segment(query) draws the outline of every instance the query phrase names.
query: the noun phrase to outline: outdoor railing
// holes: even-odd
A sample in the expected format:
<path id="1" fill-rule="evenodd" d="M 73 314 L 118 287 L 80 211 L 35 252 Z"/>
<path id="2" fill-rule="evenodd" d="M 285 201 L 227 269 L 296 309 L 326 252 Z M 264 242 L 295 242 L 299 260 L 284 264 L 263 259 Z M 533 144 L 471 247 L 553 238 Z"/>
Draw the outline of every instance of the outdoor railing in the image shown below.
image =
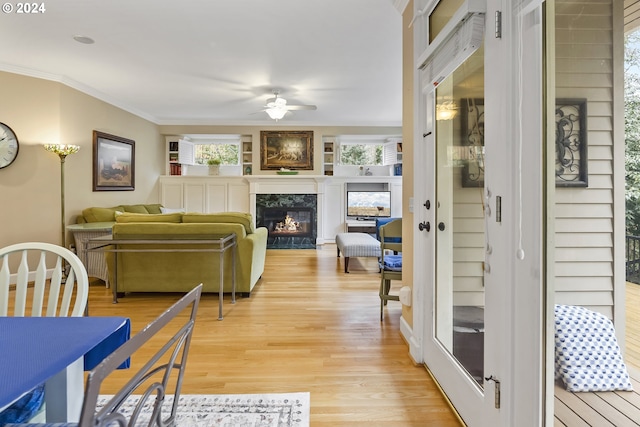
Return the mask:
<path id="1" fill-rule="evenodd" d="M 635 283 L 640 283 L 640 236 L 634 236 L 626 235 L 626 280 Z"/>

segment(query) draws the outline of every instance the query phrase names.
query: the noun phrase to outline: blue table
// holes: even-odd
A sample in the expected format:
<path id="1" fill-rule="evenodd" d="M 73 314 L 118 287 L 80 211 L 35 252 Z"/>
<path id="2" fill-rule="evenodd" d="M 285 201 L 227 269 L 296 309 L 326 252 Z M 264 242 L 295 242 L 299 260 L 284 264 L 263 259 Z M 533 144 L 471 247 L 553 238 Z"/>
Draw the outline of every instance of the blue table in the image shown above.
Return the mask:
<path id="1" fill-rule="evenodd" d="M 0 317 L 0 408 L 4 408 L 40 384 L 46 382 L 46 411 L 47 422 L 78 421 L 84 392 L 84 368 L 91 369 L 130 336 L 130 319 L 121 317 Z"/>

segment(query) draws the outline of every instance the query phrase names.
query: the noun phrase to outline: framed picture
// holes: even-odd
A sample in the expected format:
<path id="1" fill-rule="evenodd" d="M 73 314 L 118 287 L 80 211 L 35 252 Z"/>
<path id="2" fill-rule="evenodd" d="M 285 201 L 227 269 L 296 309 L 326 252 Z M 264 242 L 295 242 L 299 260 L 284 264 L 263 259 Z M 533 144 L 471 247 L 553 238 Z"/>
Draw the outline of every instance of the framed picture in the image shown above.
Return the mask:
<path id="1" fill-rule="evenodd" d="M 111 191 L 134 190 L 135 182 L 135 142 L 132 140 L 93 130 L 93 191 Z"/>
<path id="2" fill-rule="evenodd" d="M 587 103 L 586 99 L 557 99 L 555 114 L 556 136 L 555 144 L 556 148 L 555 171 L 556 181 L 556 187 L 588 187 L 588 181 L 587 164 L 588 160 L 587 149 Z"/>
<path id="3" fill-rule="evenodd" d="M 261 131 L 261 147 L 260 151 L 261 163 L 261 170 L 277 170 L 283 168 L 295 170 L 313 170 L 313 131 Z"/>
<path id="4" fill-rule="evenodd" d="M 484 187 L 484 148 L 484 99 L 461 99 L 462 116 L 462 121 L 461 125 L 462 133 L 462 144 L 464 151 L 463 157 L 464 161 L 462 172 L 462 187 Z"/>

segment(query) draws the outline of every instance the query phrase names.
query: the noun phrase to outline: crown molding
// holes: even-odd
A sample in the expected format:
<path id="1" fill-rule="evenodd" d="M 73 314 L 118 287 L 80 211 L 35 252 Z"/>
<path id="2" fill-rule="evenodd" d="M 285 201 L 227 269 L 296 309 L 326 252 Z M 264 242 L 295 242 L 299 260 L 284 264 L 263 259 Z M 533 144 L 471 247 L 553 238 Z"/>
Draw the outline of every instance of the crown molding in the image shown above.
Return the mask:
<path id="1" fill-rule="evenodd" d="M 0 62 L 0 71 L 46 80 L 57 82 L 65 85 L 71 88 L 130 113 L 155 124 L 159 124 L 157 118 L 151 116 L 144 112 L 140 111 L 125 104 L 116 99 L 82 83 L 64 76 L 23 67 L 16 66 L 9 64 Z"/>
<path id="2" fill-rule="evenodd" d="M 408 6 L 409 0 L 391 0 L 393 4 L 397 11 L 401 14 L 403 14 L 407 6 Z"/>

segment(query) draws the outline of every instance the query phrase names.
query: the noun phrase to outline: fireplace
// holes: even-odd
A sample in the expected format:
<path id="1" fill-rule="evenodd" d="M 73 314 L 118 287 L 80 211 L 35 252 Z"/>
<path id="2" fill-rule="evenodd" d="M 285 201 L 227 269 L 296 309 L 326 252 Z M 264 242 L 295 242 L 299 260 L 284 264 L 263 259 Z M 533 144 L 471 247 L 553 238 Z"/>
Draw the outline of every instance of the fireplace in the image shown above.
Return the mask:
<path id="1" fill-rule="evenodd" d="M 287 237 L 291 236 L 304 237 L 310 237 L 312 234 L 313 213 L 312 209 L 303 207 L 283 208 L 275 207 L 277 208 L 265 208 L 262 222 L 269 232 L 273 237 Z"/>
<path id="2" fill-rule="evenodd" d="M 268 231 L 267 247 L 273 249 L 299 249 L 304 248 L 315 249 L 317 234 L 317 196 L 313 194 L 257 194 L 256 199 L 256 220 L 257 226 L 266 227 Z"/>

